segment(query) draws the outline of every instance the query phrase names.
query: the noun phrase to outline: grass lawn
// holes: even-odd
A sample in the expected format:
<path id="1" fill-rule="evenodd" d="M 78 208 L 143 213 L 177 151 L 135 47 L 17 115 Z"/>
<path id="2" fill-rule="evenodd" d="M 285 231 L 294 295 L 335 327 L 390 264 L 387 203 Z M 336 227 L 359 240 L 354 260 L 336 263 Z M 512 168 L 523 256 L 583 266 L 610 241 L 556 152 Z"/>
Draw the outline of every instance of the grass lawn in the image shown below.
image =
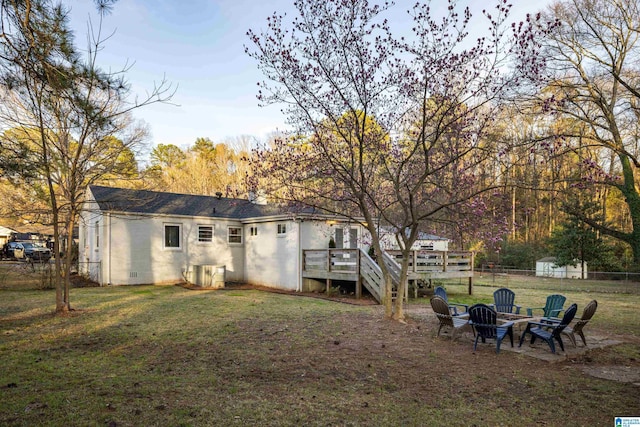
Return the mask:
<path id="1" fill-rule="evenodd" d="M 521 283 L 512 278 L 508 285 L 517 292 L 517 304 L 542 306 L 545 294 L 561 290 L 569 302 L 579 302 L 579 314 L 585 302 L 595 298 L 600 303 L 591 330 L 625 339 L 625 344 L 590 352 L 582 358 L 553 364 L 506 351 L 497 355 L 489 345 L 473 353 L 469 339 L 434 338 L 437 321 L 411 320 L 404 324 L 383 320 L 380 306 L 356 306 L 319 299 L 249 290 L 193 291 L 169 285 L 72 289 L 72 304 L 77 310 L 66 316 L 53 316 L 55 292 L 12 285 L 10 280 L 0 281 L 0 425 L 106 426 L 193 425 L 309 425 L 335 426 L 516 425 L 580 426 L 613 425 L 614 416 L 640 416 L 639 385 L 590 377 L 582 368 L 597 365 L 640 366 L 640 294 L 638 285 L 594 283 Z M 477 278 L 474 297 L 465 296 L 466 284 L 446 283 L 451 300 L 489 302 L 493 291 L 503 283 Z M 428 303 L 428 297 L 411 301 L 412 306 Z"/>

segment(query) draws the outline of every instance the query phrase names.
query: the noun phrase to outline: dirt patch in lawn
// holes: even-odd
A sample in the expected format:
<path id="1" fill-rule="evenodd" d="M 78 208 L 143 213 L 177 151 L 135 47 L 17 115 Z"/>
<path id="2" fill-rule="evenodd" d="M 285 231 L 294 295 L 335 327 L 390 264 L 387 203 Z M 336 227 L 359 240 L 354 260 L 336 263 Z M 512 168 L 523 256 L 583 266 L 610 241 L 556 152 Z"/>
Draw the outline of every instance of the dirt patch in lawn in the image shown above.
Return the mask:
<path id="1" fill-rule="evenodd" d="M 636 338 L 624 336 L 611 337 L 601 331 L 587 332 L 588 340 L 587 347 L 578 342 L 578 346 L 573 346 L 569 339 L 565 339 L 565 350 L 561 351 L 558 347 L 555 354 L 551 353 L 547 344 L 540 340 L 531 345 L 527 340 L 519 347 L 520 331 L 516 330 L 514 340 L 514 347 L 510 347 L 508 342 L 503 343 L 502 350 L 516 353 L 551 363 L 565 362 L 571 365 L 577 365 L 585 373 L 594 377 L 627 383 L 632 383 L 640 386 L 640 343 Z M 328 296 L 324 293 L 303 293 L 241 283 L 230 283 L 218 291 L 233 290 L 247 290 L 252 289 L 281 294 L 322 299 L 347 304 L 369 306 L 378 306 L 377 302 L 369 294 L 357 299 L 351 294 L 341 294 Z M 406 309 L 409 327 L 429 333 L 437 332 L 438 321 L 430 307 L 422 305 L 409 305 Z M 471 352 L 474 338 L 470 332 L 464 332 L 455 338 L 457 343 L 467 343 Z M 631 353 L 626 355 L 620 355 L 617 351 L 606 348 L 626 343 L 632 345 L 637 351 L 624 349 L 622 353 Z M 479 344 L 479 351 L 484 352 L 495 347 L 495 343 L 491 342 L 486 344 Z M 450 357 L 456 357 L 459 351 L 457 347 L 443 345 L 443 349 L 450 349 Z M 436 340 L 450 340 L 450 331 L 445 329 Z M 182 285 L 195 290 L 206 290 L 208 289 L 189 285 Z M 498 358 L 495 363 L 500 364 Z M 334 344 L 339 345 L 339 340 Z"/>
<path id="2" fill-rule="evenodd" d="M 269 392 L 281 396 L 295 382 L 318 384 L 327 392 L 335 381 L 335 389 L 353 387 L 359 391 L 345 399 L 350 405 L 341 409 L 351 414 L 366 414 L 376 407 L 376 400 L 384 396 L 415 402 L 416 407 L 427 407 L 459 413 L 454 425 L 506 425 L 504 420 L 469 415 L 468 424 L 459 418 L 470 408 L 498 406 L 493 410 L 517 413 L 535 408 L 553 396 L 571 396 L 570 402 L 596 402 L 603 393 L 618 396 L 620 408 L 609 405 L 582 410 L 579 415 L 570 409 L 575 425 L 597 425 L 623 407 L 630 413 L 639 413 L 640 405 L 634 396 L 636 392 L 613 384 L 635 388 L 635 376 L 640 370 L 640 346 L 624 344 L 619 336 L 615 339 L 622 344 L 579 350 L 569 358 L 561 351 L 551 362 L 534 354 L 551 354 L 548 348 L 523 345 L 521 352 L 512 351 L 509 345 L 499 354 L 495 354 L 495 342 L 479 343 L 477 351 L 473 352 L 473 334 L 462 334 L 453 341 L 448 334 L 435 337 L 438 323 L 434 315 L 421 308 L 418 313 L 409 309 L 407 324 L 382 320 L 382 307 L 371 307 L 371 311 L 332 317 L 330 323 L 325 319 L 298 325 L 266 324 L 253 322 L 242 325 L 242 344 L 259 347 L 261 342 L 272 343 L 265 349 L 270 365 L 264 370 L 258 361 L 251 370 L 243 373 L 253 385 L 264 383 Z M 534 422 L 541 425 L 558 425 L 554 416 L 539 414 Z M 624 370 L 606 370 L 613 362 L 629 367 Z M 309 394 L 300 399 L 318 399 L 318 394 Z M 295 342 L 313 337 L 314 344 Z M 524 419 L 521 425 L 532 425 L 534 420 Z"/>

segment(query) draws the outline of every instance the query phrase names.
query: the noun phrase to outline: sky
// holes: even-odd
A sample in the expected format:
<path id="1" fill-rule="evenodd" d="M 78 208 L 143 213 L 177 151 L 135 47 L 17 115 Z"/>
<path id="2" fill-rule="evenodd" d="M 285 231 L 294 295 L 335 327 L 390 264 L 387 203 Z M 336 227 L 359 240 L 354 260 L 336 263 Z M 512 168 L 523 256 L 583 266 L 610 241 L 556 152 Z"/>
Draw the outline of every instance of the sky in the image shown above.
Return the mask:
<path id="1" fill-rule="evenodd" d="M 293 0 L 119 0 L 103 21 L 102 34 L 109 37 L 98 57 L 98 64 L 104 69 L 117 71 L 128 65 L 127 79 L 131 84 L 133 94 L 143 95 L 164 78 L 177 89 L 171 104 L 154 104 L 134 111 L 135 117 L 150 126 L 150 145 L 174 144 L 184 149 L 193 144 L 198 137 L 207 137 L 216 143 L 246 135 L 264 142 L 273 131 L 286 129 L 285 118 L 281 112 L 282 106 L 259 107 L 257 99 L 257 82 L 264 79 L 254 60 L 245 54 L 244 47 L 250 43 L 246 33 L 249 28 L 257 32 L 266 27 L 266 18 L 274 13 L 293 12 Z M 64 2 L 70 9 L 71 25 L 76 34 L 76 45 L 81 48 L 86 47 L 87 22 L 90 18 L 95 28 L 99 20 L 92 0 L 69 0 Z M 549 1 L 541 0 L 533 4 L 526 0 L 514 0 L 513 18 L 522 18 L 526 12 L 534 12 Z M 409 21 L 405 13 L 415 0 L 396 0 L 398 13 L 392 16 L 399 26 Z M 459 4 L 488 4 L 483 0 L 461 0 Z M 446 0 L 432 0 L 433 7 L 446 6 Z"/>

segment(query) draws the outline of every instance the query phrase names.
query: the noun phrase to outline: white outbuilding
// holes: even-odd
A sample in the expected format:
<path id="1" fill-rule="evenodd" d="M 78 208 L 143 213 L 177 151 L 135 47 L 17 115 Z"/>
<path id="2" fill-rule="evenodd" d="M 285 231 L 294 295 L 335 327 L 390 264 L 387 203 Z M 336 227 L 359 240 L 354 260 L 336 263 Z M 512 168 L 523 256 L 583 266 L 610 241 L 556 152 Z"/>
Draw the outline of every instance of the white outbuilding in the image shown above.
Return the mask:
<path id="1" fill-rule="evenodd" d="M 541 277 L 566 278 L 577 279 L 582 278 L 582 267 L 580 261 L 576 261 L 576 265 L 568 265 L 560 267 L 556 263 L 556 257 L 546 257 L 536 261 L 536 276 Z M 587 278 L 587 265 L 585 262 L 584 267 L 584 278 Z"/>
<path id="2" fill-rule="evenodd" d="M 416 240 L 410 250 L 419 251 L 427 250 L 432 251 L 449 251 L 449 244 L 450 240 L 447 238 L 423 232 L 419 232 Z M 386 229 L 381 234 L 381 245 L 384 250 L 400 250 L 400 249 L 393 231 Z"/>

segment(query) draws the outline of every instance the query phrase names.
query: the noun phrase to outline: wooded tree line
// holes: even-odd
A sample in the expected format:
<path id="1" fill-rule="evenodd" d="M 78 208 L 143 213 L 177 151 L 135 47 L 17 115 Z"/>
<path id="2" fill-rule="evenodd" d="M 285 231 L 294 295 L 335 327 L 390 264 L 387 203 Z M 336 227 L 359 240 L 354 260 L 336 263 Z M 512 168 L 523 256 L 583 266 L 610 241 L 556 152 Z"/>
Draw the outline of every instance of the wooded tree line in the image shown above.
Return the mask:
<path id="1" fill-rule="evenodd" d="M 215 143 L 208 138 L 197 138 L 192 147 L 181 148 L 172 144 L 159 144 L 153 148 L 150 158 L 150 166 L 143 171 L 143 181 L 146 186 L 155 189 L 180 193 L 207 195 L 214 195 L 219 192 L 225 197 L 247 197 L 246 178 L 249 172 L 248 158 L 252 143 L 252 139 L 246 135 L 223 142 Z"/>
<path id="2" fill-rule="evenodd" d="M 376 246 L 376 217 L 395 228 L 402 248 L 409 248 L 420 230 L 452 238 L 455 248 L 478 250 L 493 261 L 525 268 L 552 248 L 560 255 L 563 239 L 579 229 L 604 243 L 599 262 L 603 268 L 640 269 L 640 195 L 638 188 L 639 45 L 640 13 L 637 0 L 559 0 L 540 13 L 534 10 L 523 22 L 510 22 L 511 7 L 502 0 L 475 16 L 455 0 L 442 9 L 420 2 L 407 12 L 414 23 L 412 35 L 397 36 L 386 15 L 401 6 L 372 4 L 364 0 L 334 1 L 307 0 L 296 2 L 293 19 L 274 13 L 262 32 L 249 31 L 246 50 L 266 77 L 257 96 L 262 103 L 284 103 L 292 134 L 273 137 L 256 150 L 245 135 L 234 141 L 214 142 L 203 136 L 187 147 L 158 143 L 151 149 L 148 163 L 137 163 L 149 145 L 145 128 L 132 120 L 135 109 L 153 102 L 170 102 L 172 90 L 165 80 L 154 86 L 147 100 L 129 101 L 126 72 L 107 74 L 95 65 L 102 41 L 99 24 L 93 28 L 88 58 L 81 58 L 68 27 L 65 8 L 48 0 L 2 0 L 1 116 L 3 128 L 0 170 L 2 176 L 3 214 L 57 226 L 60 232 L 70 233 L 87 184 L 102 183 L 188 193 L 246 197 L 249 191 L 265 190 L 273 201 L 301 202 L 350 217 L 370 228 Z M 468 33 L 478 22 L 488 30 L 476 39 Z M 115 1 L 97 0 L 97 7 L 106 13 Z M 402 318 L 401 307 L 395 307 L 395 317 Z M 64 287 L 59 300 L 64 305 Z"/>

